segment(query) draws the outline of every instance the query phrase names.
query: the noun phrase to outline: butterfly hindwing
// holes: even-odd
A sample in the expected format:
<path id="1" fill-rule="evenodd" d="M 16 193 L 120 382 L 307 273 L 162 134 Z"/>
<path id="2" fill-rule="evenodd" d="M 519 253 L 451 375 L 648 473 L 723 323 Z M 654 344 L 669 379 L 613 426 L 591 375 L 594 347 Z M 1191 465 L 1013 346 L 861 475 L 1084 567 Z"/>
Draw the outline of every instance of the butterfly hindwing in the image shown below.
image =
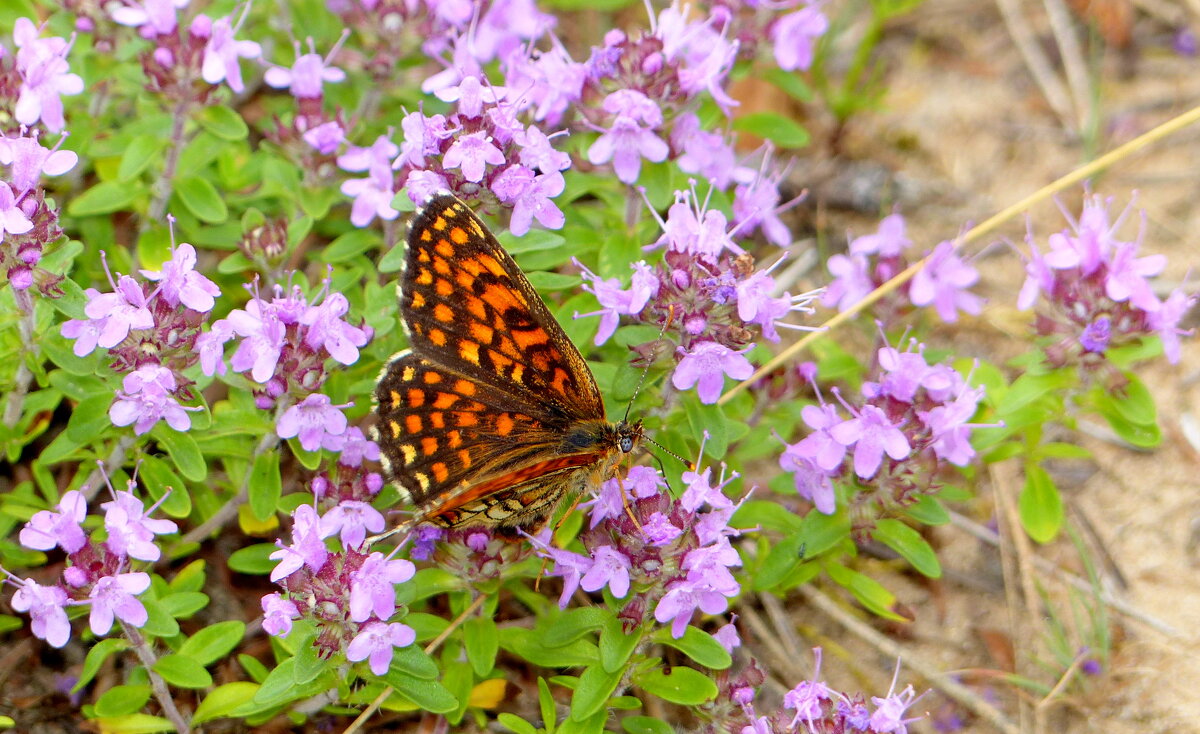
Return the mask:
<path id="1" fill-rule="evenodd" d="M 436 195 L 413 220 L 400 290 L 401 315 L 414 353 L 438 365 L 452 365 L 465 376 L 501 391 L 531 415 L 561 416 L 577 419 L 601 419 L 605 416 L 602 398 L 586 363 L 510 256 L 470 209 L 451 195 Z"/>

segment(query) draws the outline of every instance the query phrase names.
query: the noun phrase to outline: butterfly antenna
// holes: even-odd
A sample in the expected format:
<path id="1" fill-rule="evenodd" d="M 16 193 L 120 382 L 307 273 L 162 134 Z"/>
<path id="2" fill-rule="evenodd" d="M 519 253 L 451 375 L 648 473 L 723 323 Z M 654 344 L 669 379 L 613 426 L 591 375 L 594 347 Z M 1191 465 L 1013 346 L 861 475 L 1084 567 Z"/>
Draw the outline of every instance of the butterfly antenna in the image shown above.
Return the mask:
<path id="1" fill-rule="evenodd" d="M 622 421 L 627 423 L 631 408 L 643 387 L 653 361 L 647 363 L 643 370 L 638 383 L 629 401 Z M 661 328 L 658 336 L 656 342 L 661 340 L 667 329 L 673 321 L 674 315 L 674 306 L 673 304 L 668 307 L 668 313 Z"/>
<path id="2" fill-rule="evenodd" d="M 672 451 L 668 449 L 648 436 L 643 435 L 642 439 L 653 445 L 666 454 L 677 460 L 685 466 L 687 470 L 694 471 L 696 467 L 692 461 L 685 459 Z M 655 454 L 655 458 L 659 463 L 665 477 L 666 471 L 662 463 L 660 458 Z"/>

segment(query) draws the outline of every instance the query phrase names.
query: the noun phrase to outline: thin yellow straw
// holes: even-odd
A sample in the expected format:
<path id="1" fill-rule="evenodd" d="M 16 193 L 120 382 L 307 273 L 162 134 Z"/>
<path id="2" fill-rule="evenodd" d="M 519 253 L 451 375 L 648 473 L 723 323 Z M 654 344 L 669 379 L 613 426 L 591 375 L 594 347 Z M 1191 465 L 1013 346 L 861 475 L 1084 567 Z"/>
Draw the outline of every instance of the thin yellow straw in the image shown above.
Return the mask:
<path id="1" fill-rule="evenodd" d="M 1001 211 L 963 234 L 956 243 L 956 248 L 980 238 L 1028 208 L 1090 177 L 1100 171 L 1144 148 L 1200 120 L 1200 105 L 1172 119 L 1066 175 Z M 856 304 L 832 317 L 821 326 L 819 331 L 810 332 L 774 357 L 747 379 L 736 384 L 719 398 L 718 405 L 722 405 L 782 364 L 792 359 L 816 339 L 854 317 L 860 312 L 904 284 L 925 266 L 929 258 L 927 257 L 910 266 L 877 288 Z"/>

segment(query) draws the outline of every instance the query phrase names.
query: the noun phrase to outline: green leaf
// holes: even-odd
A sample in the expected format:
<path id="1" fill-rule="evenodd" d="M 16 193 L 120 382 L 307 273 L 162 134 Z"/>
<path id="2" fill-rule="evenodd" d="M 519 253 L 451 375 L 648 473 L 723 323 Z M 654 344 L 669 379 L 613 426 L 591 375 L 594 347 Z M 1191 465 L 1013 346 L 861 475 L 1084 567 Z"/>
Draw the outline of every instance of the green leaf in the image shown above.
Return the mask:
<path id="1" fill-rule="evenodd" d="M 1102 412 L 1102 414 L 1116 434 L 1123 440 L 1139 448 L 1153 448 L 1159 445 L 1162 439 L 1161 429 L 1155 424 L 1147 425 L 1135 424 L 1127 421 L 1115 412 Z"/>
<path id="2" fill-rule="evenodd" d="M 397 244 L 385 253 L 379 260 L 377 264 L 377 268 L 380 273 L 390 273 L 397 272 L 402 269 L 405 261 L 406 247 L 401 244 Z"/>
<path id="3" fill-rule="evenodd" d="M 556 712 L 557 706 L 556 702 L 550 690 L 549 685 L 544 678 L 538 677 L 539 709 L 542 716 L 543 727 L 545 728 L 548 734 L 553 734 L 557 723 L 557 716 Z"/>
<path id="4" fill-rule="evenodd" d="M 796 73 L 777 68 L 770 68 L 763 75 L 765 79 L 797 101 L 808 102 L 813 98 L 813 92 L 800 75 Z"/>
<path id="5" fill-rule="evenodd" d="M 475 674 L 481 678 L 485 677 L 494 667 L 498 646 L 498 639 L 495 621 L 490 617 L 478 617 L 467 620 L 463 625 L 463 636 L 467 657 Z"/>
<path id="6" fill-rule="evenodd" d="M 156 734 L 160 732 L 177 732 L 175 725 L 167 718 L 138 713 L 119 717 L 97 717 L 96 722 L 103 734 Z"/>
<path id="7" fill-rule="evenodd" d="M 149 685 L 130 685 L 118 684 L 107 690 L 95 703 L 95 715 L 102 717 L 111 717 L 128 715 L 139 711 L 148 701 L 152 692 Z"/>
<path id="8" fill-rule="evenodd" d="M 178 432 L 163 423 L 159 423 L 151 431 L 151 436 L 162 446 L 166 449 L 175 466 L 186 479 L 196 482 L 203 482 L 207 476 L 207 465 L 195 441 L 189 434 Z"/>
<path id="9" fill-rule="evenodd" d="M 1126 372 L 1125 375 L 1128 381 L 1119 395 L 1109 394 L 1113 406 L 1122 417 L 1131 423 L 1145 426 L 1157 424 L 1157 411 L 1153 396 L 1142 381 L 1135 374 Z"/>
<path id="10" fill-rule="evenodd" d="M 596 645 L 581 639 L 567 645 L 551 647 L 543 643 L 542 635 L 532 630 L 513 627 L 499 629 L 500 646 L 529 662 L 544 667 L 560 668 L 591 665 L 598 661 L 599 655 Z"/>
<path id="11" fill-rule="evenodd" d="M 421 680 L 392 669 L 383 678 L 399 695 L 424 710 L 433 713 L 446 713 L 456 710 L 459 704 L 457 699 L 447 688 L 437 681 Z"/>
<path id="12" fill-rule="evenodd" d="M 209 665 L 226 656 L 241 642 L 245 631 L 245 623 L 235 620 L 219 622 L 200 630 L 185 641 L 178 652 L 205 666 Z"/>
<path id="13" fill-rule="evenodd" d="M 516 734 L 537 734 L 538 730 L 534 726 L 523 719 L 511 713 L 500 713 L 497 717 L 498 723 Z"/>
<path id="14" fill-rule="evenodd" d="M 683 636 L 677 639 L 673 638 L 669 628 L 660 629 L 654 636 L 655 641 L 680 650 L 695 662 L 707 668 L 714 670 L 724 670 L 732 664 L 732 659 L 730 655 L 712 635 L 689 625 L 685 629 Z"/>
<path id="15" fill-rule="evenodd" d="M 663 668 L 650 668 L 639 672 L 633 679 L 634 684 L 647 692 L 673 703 L 688 706 L 696 706 L 712 700 L 717 696 L 717 688 L 712 679 L 693 669 L 681 666 Z"/>
<path id="16" fill-rule="evenodd" d="M 187 517 L 191 512 L 192 507 L 191 498 L 183 479 L 177 474 L 167 462 L 152 454 L 142 454 L 139 472 L 142 484 L 156 501 L 170 490 L 170 495 L 159 505 L 163 512 L 171 517 L 178 518 Z"/>
<path id="17" fill-rule="evenodd" d="M 228 560 L 228 564 L 231 570 L 241 573 L 253 575 L 266 575 L 277 566 L 277 561 L 270 559 L 270 554 L 277 550 L 276 545 L 269 543 L 262 543 L 239 549 L 231 554 Z"/>
<path id="18" fill-rule="evenodd" d="M 539 291 L 552 291 L 578 288 L 581 282 L 580 276 L 576 275 L 542 271 L 526 272 L 527 280 Z"/>
<path id="19" fill-rule="evenodd" d="M 542 632 L 541 640 L 544 645 L 552 648 L 566 645 L 579 639 L 602 626 L 611 614 L 605 610 L 597 607 L 586 607 L 569 610 L 563 613 Z"/>
<path id="20" fill-rule="evenodd" d="M 521 253 L 546 250 L 552 250 L 560 248 L 565 244 L 566 240 L 562 235 L 545 230 L 535 229 L 530 231 L 525 235 L 519 238 L 514 237 L 510 232 L 504 232 L 498 238 L 508 253 L 514 256 Z"/>
<path id="21" fill-rule="evenodd" d="M 109 181 L 96 184 L 71 200 L 67 207 L 67 214 L 73 217 L 83 217 L 107 214 L 126 209 L 146 193 L 146 187 L 142 184 L 123 181 Z"/>
<path id="22" fill-rule="evenodd" d="M 175 193 L 183 205 L 195 216 L 202 221 L 211 224 L 223 223 L 228 216 L 228 210 L 218 191 L 208 180 L 196 175 L 178 177 L 175 182 Z"/>
<path id="23" fill-rule="evenodd" d="M 1087 459 L 1092 457 L 1092 452 L 1081 446 L 1069 443 L 1048 441 L 1040 444 L 1037 448 L 1036 455 L 1041 458 L 1076 459 Z"/>
<path id="24" fill-rule="evenodd" d="M 644 633 L 641 626 L 634 629 L 632 633 L 626 633 L 622 622 L 614 616 L 610 616 L 605 622 L 601 630 L 599 642 L 599 649 L 601 665 L 607 673 L 622 670 L 631 654 L 643 637 Z"/>
<path id="25" fill-rule="evenodd" d="M 164 611 L 174 618 L 188 618 L 208 605 L 209 598 L 205 593 L 182 591 L 169 594 L 160 598 L 157 603 L 161 605 Z"/>
<path id="26" fill-rule="evenodd" d="M 810 141 L 810 135 L 800 124 L 788 117 L 773 112 L 760 112 L 746 115 L 735 120 L 732 129 L 742 132 L 747 132 L 771 141 L 784 148 L 798 148 L 806 146 Z"/>
<path id="27" fill-rule="evenodd" d="M 1043 374 L 1026 373 L 1017 378 L 1003 395 L 1001 402 L 997 406 L 997 413 L 1009 423 L 1009 417 L 1021 408 L 1046 395 L 1059 392 L 1074 384 L 1077 379 L 1073 373 L 1063 369 Z"/>
<path id="28" fill-rule="evenodd" d="M 280 451 L 266 451 L 255 457 L 248 489 L 248 497 L 251 510 L 256 519 L 264 521 L 273 516 L 276 511 L 282 492 L 282 481 L 280 469 Z"/>
<path id="29" fill-rule="evenodd" d="M 938 498 L 923 494 L 916 503 L 906 508 L 905 512 L 907 516 L 925 525 L 934 526 L 944 525 L 950 522 L 951 518 L 945 507 Z"/>
<path id="30" fill-rule="evenodd" d="M 68 420 L 66 432 L 69 439 L 79 445 L 86 445 L 98 438 L 107 426 L 111 424 L 108 414 L 108 410 L 113 400 L 113 396 L 106 394 L 99 394 L 88 397 L 81 401 L 74 407 Z"/>
<path id="31" fill-rule="evenodd" d="M 916 570 L 929 578 L 941 578 L 941 568 L 935 551 L 916 530 L 896 519 L 885 518 L 876 521 L 872 536 L 889 547 L 910 563 Z"/>
<path id="32" fill-rule="evenodd" d="M 158 637 L 165 638 L 174 637 L 180 633 L 179 624 L 166 608 L 156 600 L 142 598 L 141 600 L 148 613 L 148 622 L 141 628 L 144 633 Z"/>
<path id="33" fill-rule="evenodd" d="M 786 534 L 799 530 L 802 519 L 793 513 L 788 511 L 777 502 L 769 500 L 749 500 L 741 503 L 730 520 L 730 525 L 742 529 L 760 527 L 765 530 Z"/>
<path id="34" fill-rule="evenodd" d="M 800 533 L 803 539 L 804 559 L 814 558 L 833 548 L 850 536 L 851 529 L 848 515 L 844 510 L 828 515 L 812 509 L 802 520 Z"/>
<path id="35" fill-rule="evenodd" d="M 1046 543 L 1054 539 L 1061 528 L 1064 518 L 1064 511 L 1061 496 L 1052 478 L 1040 465 L 1030 463 L 1025 466 L 1025 483 L 1019 498 L 1018 507 L 1022 525 L 1031 538 L 1040 543 Z"/>
<path id="36" fill-rule="evenodd" d="M 122 638 L 106 638 L 97 642 L 88 652 L 76 683 L 71 689 L 72 693 L 78 692 L 92 680 L 108 657 L 112 653 L 128 649 L 130 643 Z"/>
<path id="37" fill-rule="evenodd" d="M 908 621 L 891 610 L 896 603 L 894 595 L 872 578 L 834 562 L 827 562 L 824 567 L 830 578 L 853 594 L 861 603 L 878 616 L 895 621 Z"/>
<path id="38" fill-rule="evenodd" d="M 685 395 L 682 400 L 694 440 L 699 444 L 707 431 L 708 437 L 705 447 L 706 455 L 715 460 L 725 456 L 729 443 L 728 429 L 730 422 L 725 416 L 720 405 L 702 403 L 696 394 Z"/>
<path id="39" fill-rule="evenodd" d="M 628 734 L 674 734 L 675 730 L 666 722 L 658 718 L 647 716 L 630 716 L 625 718 L 621 722 L 622 726 Z"/>
<path id="40" fill-rule="evenodd" d="M 241 681 L 237 681 L 221 685 L 211 691 L 201 702 L 197 708 L 190 722 L 193 726 L 218 718 L 230 716 L 234 710 L 252 700 L 260 686 L 256 683 Z"/>
<path id="41" fill-rule="evenodd" d="M 392 662 L 391 667 L 396 670 L 418 679 L 425 680 L 436 680 L 439 670 L 437 664 L 425 651 L 414 645 L 410 645 L 395 651 Z"/>
<path id="42" fill-rule="evenodd" d="M 235 110 L 223 105 L 207 104 L 196 119 L 203 128 L 217 137 L 229 141 L 238 141 L 248 139 L 249 129 L 242 117 Z"/>
<path id="43" fill-rule="evenodd" d="M 320 262 L 331 263 L 338 263 L 350 260 L 373 248 L 382 244 L 382 239 L 377 231 L 370 229 L 352 229 L 339 236 L 320 252 L 319 256 Z M 405 248 L 399 247 L 397 249 L 403 250 Z"/>
<path id="44" fill-rule="evenodd" d="M 154 163 L 158 154 L 165 146 L 167 141 L 156 135 L 142 135 L 134 138 L 126 148 L 117 171 L 117 177 L 119 181 L 128 182 L 140 175 L 147 167 Z"/>
<path id="45" fill-rule="evenodd" d="M 612 672 L 606 671 L 601 665 L 591 665 L 586 668 L 580 677 L 572 698 L 570 718 L 577 722 L 582 722 L 601 710 L 615 690 L 622 677 L 623 669 Z"/>
<path id="46" fill-rule="evenodd" d="M 177 687 L 195 689 L 210 687 L 214 681 L 203 665 L 183 655 L 171 653 L 163 656 L 153 665 L 154 669 L 170 684 Z"/>

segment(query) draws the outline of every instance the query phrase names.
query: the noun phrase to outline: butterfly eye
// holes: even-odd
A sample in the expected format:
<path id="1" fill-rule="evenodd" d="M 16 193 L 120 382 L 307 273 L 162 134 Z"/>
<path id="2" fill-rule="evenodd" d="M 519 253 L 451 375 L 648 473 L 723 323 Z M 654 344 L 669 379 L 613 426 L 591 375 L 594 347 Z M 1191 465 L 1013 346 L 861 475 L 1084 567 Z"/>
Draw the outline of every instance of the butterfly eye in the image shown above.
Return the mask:
<path id="1" fill-rule="evenodd" d="M 623 453 L 628 453 L 632 451 L 633 447 L 633 439 L 629 436 L 623 436 L 620 438 L 619 447 Z"/>

